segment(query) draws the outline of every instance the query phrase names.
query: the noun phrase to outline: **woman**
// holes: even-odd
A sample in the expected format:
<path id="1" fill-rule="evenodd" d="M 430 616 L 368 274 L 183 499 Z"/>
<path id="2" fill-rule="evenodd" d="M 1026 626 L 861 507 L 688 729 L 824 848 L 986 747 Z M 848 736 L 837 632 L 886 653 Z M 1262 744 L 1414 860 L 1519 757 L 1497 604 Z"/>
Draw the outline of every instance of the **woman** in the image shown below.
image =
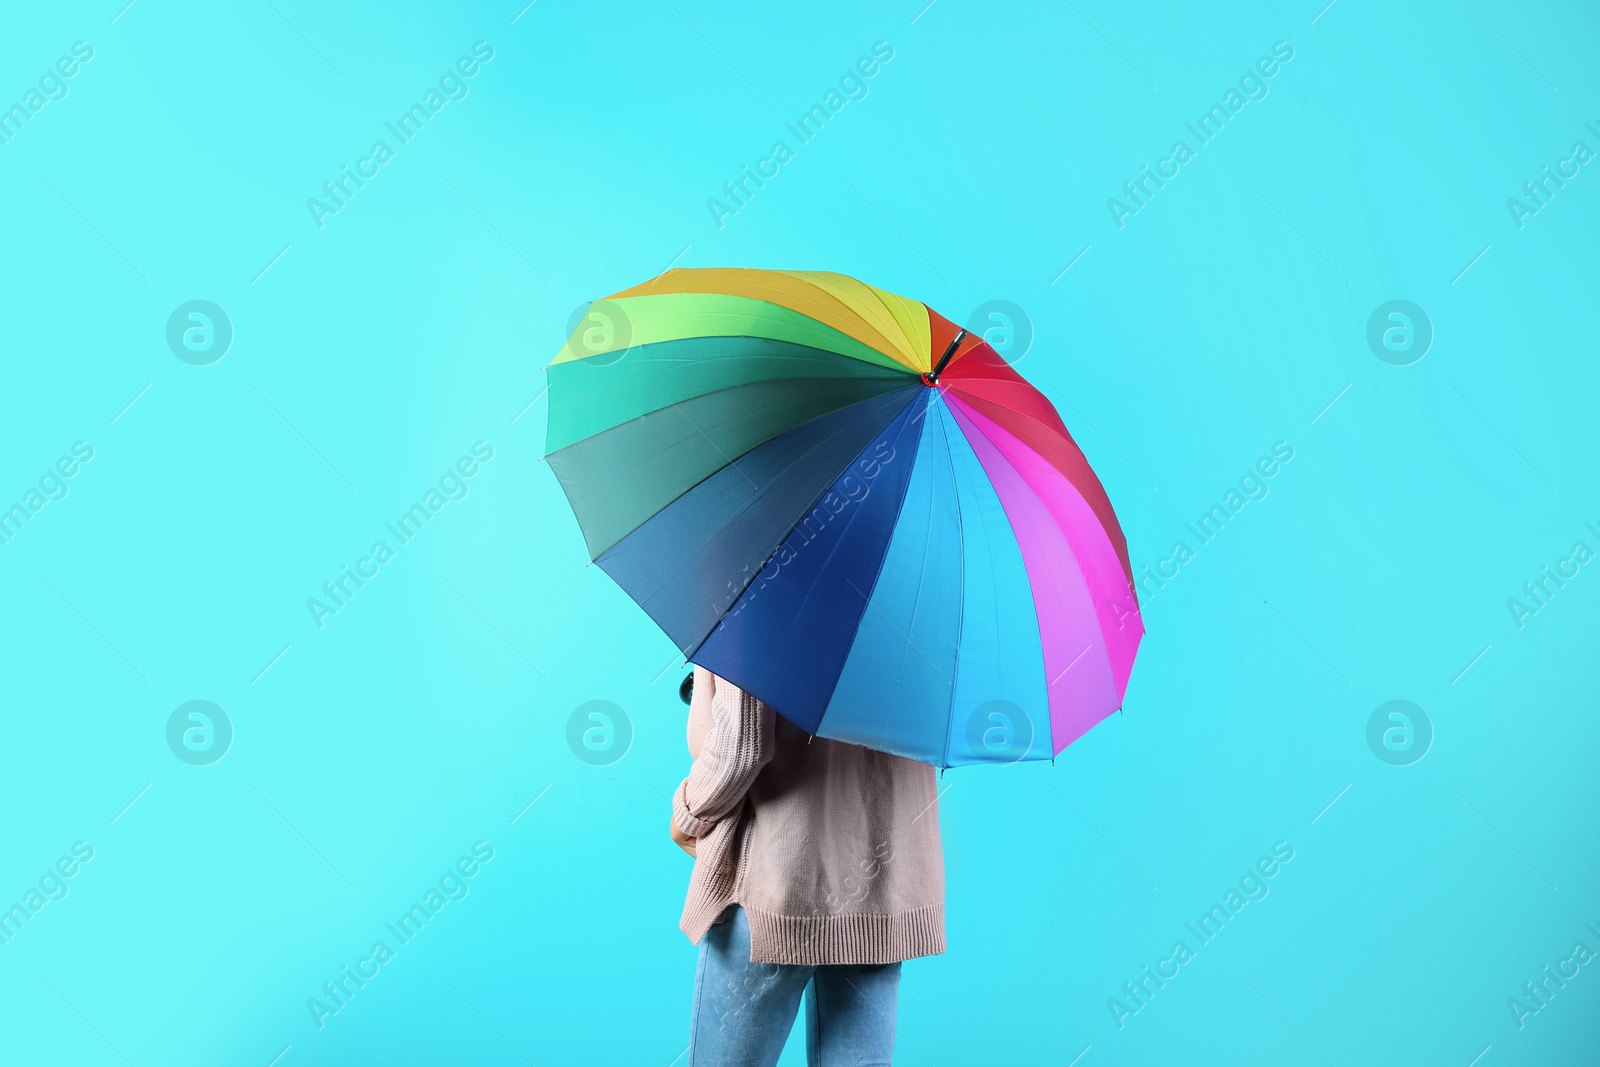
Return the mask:
<path id="1" fill-rule="evenodd" d="M 766 1067 L 777 1062 L 807 987 L 807 1061 L 815 1067 L 890 1065 L 901 960 L 944 952 L 944 881 L 935 771 L 928 765 L 849 744 L 811 737 L 758 700 L 702 667 L 695 667 L 688 729 L 691 769 L 673 796 L 671 838 L 696 859 L 680 926 L 699 949 L 689 1052 L 689 1067 Z"/>

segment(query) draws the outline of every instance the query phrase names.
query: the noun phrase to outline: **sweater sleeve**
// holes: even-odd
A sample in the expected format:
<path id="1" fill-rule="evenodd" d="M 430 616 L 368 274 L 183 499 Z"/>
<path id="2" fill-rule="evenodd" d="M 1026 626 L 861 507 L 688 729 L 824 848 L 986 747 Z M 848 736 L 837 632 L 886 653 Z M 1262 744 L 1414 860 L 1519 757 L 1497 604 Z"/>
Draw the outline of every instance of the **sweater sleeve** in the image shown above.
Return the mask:
<path id="1" fill-rule="evenodd" d="M 684 834 L 697 838 L 706 835 L 718 821 L 737 809 L 754 780 L 773 755 L 774 711 L 727 681 L 713 676 L 710 727 L 686 776 L 673 795 L 673 821 Z"/>

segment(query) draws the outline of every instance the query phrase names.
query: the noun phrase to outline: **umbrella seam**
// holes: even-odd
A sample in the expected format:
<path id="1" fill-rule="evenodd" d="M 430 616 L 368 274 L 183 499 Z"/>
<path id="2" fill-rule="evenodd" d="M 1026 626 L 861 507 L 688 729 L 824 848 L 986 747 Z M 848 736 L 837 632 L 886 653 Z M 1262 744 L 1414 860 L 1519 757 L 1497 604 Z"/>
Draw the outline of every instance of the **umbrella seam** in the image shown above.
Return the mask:
<path id="1" fill-rule="evenodd" d="M 994 494 L 996 503 L 1001 509 L 1000 513 L 1012 538 L 1012 543 L 1017 546 L 1019 564 L 1023 565 L 1026 577 L 1026 566 L 1021 554 L 1020 544 L 998 492 L 989 481 L 987 473 L 966 435 L 963 431 L 961 438 L 977 467 L 978 474 Z M 1043 691 L 1046 699 L 1044 721 L 1049 737 L 1048 742 L 1053 759 L 1055 755 L 1053 730 L 1049 713 L 1049 703 L 1050 699 L 1048 674 L 1044 667 L 1041 649 L 1040 670 L 1041 676 L 1040 680 L 1044 682 Z M 1033 632 L 1036 636 L 1042 633 L 1039 618 L 1037 599 L 1031 582 L 1026 583 L 1028 609 L 1033 620 Z M 1000 633 L 1001 608 L 997 597 L 994 606 L 994 614 L 996 634 Z M 994 572 L 994 555 L 992 549 L 992 542 L 986 535 L 986 543 L 991 549 L 989 556 L 991 577 L 998 583 L 998 579 Z M 953 408 L 949 407 L 947 401 L 946 414 L 959 433 L 960 427 Z M 1030 736 L 1030 751 L 1034 739 Z M 963 549 L 963 562 L 967 558 Z"/>
<path id="2" fill-rule="evenodd" d="M 603 298 L 614 301 L 689 296 L 723 297 L 746 300 L 761 304 L 766 304 L 797 316 L 819 328 L 839 335 L 915 374 L 920 372 L 903 361 L 900 354 L 884 351 L 875 344 L 840 329 L 778 300 L 742 294 L 713 291 L 687 290 L 678 292 L 656 293 L 641 293 L 626 297 L 616 296 Z M 552 363 L 576 363 L 609 353 L 593 353 L 568 360 L 557 360 Z M 850 311 L 858 320 L 869 326 L 857 313 Z M 834 353 L 851 358 L 861 358 L 843 353 Z M 563 350 L 571 340 L 570 336 L 563 344 Z M 672 340 L 684 338 L 664 338 L 661 340 Z M 848 311 L 848 305 L 839 304 Z M 716 336 L 743 336 L 734 334 Z M 881 331 L 873 330 L 883 337 Z"/>
<path id="3" fill-rule="evenodd" d="M 550 435 L 548 422 L 546 437 L 546 451 L 541 458 L 546 459 L 564 450 L 641 419 L 679 403 L 745 386 L 779 381 L 904 381 L 909 385 L 921 380 L 914 371 L 884 367 L 859 361 L 855 361 L 877 369 L 883 373 L 848 375 L 776 376 L 735 383 L 673 401 L 669 399 L 664 405 L 645 411 L 570 442 L 552 451 L 548 448 Z M 775 342 L 785 344 L 792 344 L 807 351 L 845 359 L 853 358 L 842 354 L 789 342 Z M 593 398 L 575 398 L 562 403 L 579 403 Z M 651 386 L 661 393 L 660 386 L 652 382 Z M 555 386 L 551 385 L 553 403 Z M 679 343 L 673 341 L 652 343 Z M 773 340 L 765 338 L 754 338 L 758 340 Z M 678 341 L 694 339 L 685 338 Z"/>
<path id="4" fill-rule="evenodd" d="M 730 467 L 734 467 L 739 461 L 761 447 L 776 439 L 821 419 L 859 404 L 890 395 L 902 388 L 908 389 L 915 388 L 912 383 L 892 387 L 821 413 L 794 425 L 773 436 L 758 442 L 750 448 L 727 460 L 727 462 L 709 472 L 689 486 L 675 497 L 647 516 L 637 525 L 627 531 L 600 551 L 591 555 L 591 562 L 596 561 L 646 523 L 665 510 L 683 496 L 697 488 L 706 481 Z M 676 407 L 688 400 L 675 403 L 670 402 L 665 406 L 621 423 L 602 432 L 607 433 L 619 428 L 630 425 L 639 420 Z M 799 379 L 807 381 L 852 382 L 863 379 L 847 378 L 829 378 Z M 684 418 L 700 436 L 710 440 L 709 436 L 679 411 L 680 417 Z M 728 387 L 728 389 L 743 388 L 747 385 L 756 385 L 763 384 L 767 381 L 779 381 L 788 379 L 772 379 L 763 381 Z M 727 390 L 715 390 L 686 399 L 691 400 L 701 397 L 716 395 Z M 597 434 L 565 447 L 570 448 L 601 436 Z M 570 494 L 566 494 L 570 506 L 574 506 L 574 497 Z M 565 448 L 545 458 L 550 459 L 566 449 Z M 717 446 L 715 441 L 710 441 L 715 449 Z M 565 494 L 565 486 L 563 482 L 563 490 Z M 587 497 L 581 497 L 577 499 L 587 499 Z M 874 381 L 879 379 L 864 379 Z M 726 453 L 722 453 L 726 459 Z"/>
<path id="5" fill-rule="evenodd" d="M 732 601 L 728 604 L 728 609 L 732 608 L 744 594 L 750 584 L 765 566 L 766 562 L 770 560 L 777 551 L 787 541 L 799 524 L 798 522 L 786 531 L 782 536 L 777 545 L 762 558 L 761 566 L 757 567 L 750 573 L 750 577 L 747 581 L 744 587 L 740 589 L 739 595 Z M 684 656 L 687 661 L 705 642 L 717 628 L 717 623 L 721 621 L 722 617 L 726 616 L 727 610 L 724 610 L 718 618 L 711 626 L 690 648 L 684 649 L 680 649 L 680 653 Z M 659 585 L 652 589 L 650 594 L 642 599 L 633 592 L 624 587 L 623 590 L 638 606 L 654 619 L 654 616 L 647 605 L 646 601 L 651 600 L 659 590 Z M 827 484 L 830 488 L 849 468 L 849 464 L 855 462 L 860 456 L 862 452 L 859 451 L 853 455 L 844 468 L 837 473 L 831 476 Z M 745 513 L 752 505 L 753 501 L 746 503 L 739 511 L 722 523 L 717 532 L 719 533 L 727 528 L 736 517 Z M 803 522 L 806 515 L 809 515 L 823 495 L 825 495 L 828 490 L 825 488 L 822 493 L 812 499 L 800 521 Z M 626 537 L 618 541 L 617 544 L 608 549 L 597 558 L 595 562 L 599 562 L 609 555 L 628 538 Z M 803 457 L 797 457 L 784 467 L 782 473 L 787 472 L 803 461 Z M 857 403 L 868 403 L 873 400 L 880 399 L 884 396 L 893 395 L 890 393 L 884 393 L 877 397 L 873 397 Z M 888 424 L 892 424 L 895 418 L 898 418 L 899 414 L 905 408 L 901 408 L 888 420 Z M 882 430 L 879 430 L 874 433 L 874 441 L 878 435 L 882 433 Z M 845 432 L 843 430 L 835 431 L 834 437 L 839 433 Z M 834 414 L 838 411 L 842 411 L 847 409 L 841 408 L 830 414 Z M 631 537 L 637 530 L 631 532 L 628 536 Z M 821 418 L 827 416 L 818 416 Z M 651 516 L 652 519 L 656 516 Z M 676 641 L 673 642 L 676 646 Z M 772 443 L 770 441 L 766 443 Z M 686 493 L 682 495 L 688 495 Z M 662 510 L 666 510 L 664 507 Z"/>
<path id="6" fill-rule="evenodd" d="M 861 626 L 871 605 L 871 599 L 876 590 L 893 541 L 893 527 L 891 527 L 890 545 L 886 546 L 882 557 L 878 561 L 871 587 L 865 594 L 866 598 L 851 635 L 851 639 L 845 646 L 846 652 L 845 663 L 848 663 L 849 653 L 860 633 Z M 829 688 L 827 699 L 822 703 L 815 730 L 820 731 L 843 674 L 844 663 L 842 663 Z M 895 514 L 895 524 L 897 527 L 909 491 L 912 475 L 908 473 Z M 911 455 L 911 463 L 915 466 L 917 453 L 915 449 Z M 905 431 L 904 425 L 896 436 Z M 920 433 L 917 441 L 920 447 Z M 916 404 L 916 397 L 911 402 Z"/>
<path id="7" fill-rule="evenodd" d="M 785 276 L 793 278 L 810 287 L 822 296 L 836 304 L 888 343 L 893 348 L 895 339 L 884 333 L 882 329 L 811 278 L 799 277 L 798 273 L 782 272 Z M 860 283 L 870 291 L 881 306 L 883 302 L 879 295 L 881 291 L 876 287 L 864 282 Z M 903 338 L 906 342 L 906 352 L 915 355 L 908 338 Z M 899 329 L 899 323 L 890 312 L 889 320 Z M 900 354 L 883 353 L 900 362 Z M 835 276 L 860 282 L 859 279 L 851 279 L 846 275 Z M 906 365 L 913 373 L 917 373 L 915 369 Z M 898 331 L 903 335 L 903 330 Z"/>
<path id="8" fill-rule="evenodd" d="M 1005 463 L 1015 475 L 1021 487 L 1036 500 L 1053 526 L 1066 538 L 1066 533 L 1043 497 L 1038 493 L 1016 465 L 991 441 L 992 446 L 999 461 Z M 1124 694 L 1117 682 L 1117 673 L 1110 656 L 1110 646 L 1101 633 L 1101 645 L 1105 667 L 1112 682 L 1113 689 L 1117 691 L 1118 707 L 1107 712 L 1076 736 L 1081 736 L 1115 711 L 1120 710 Z M 1047 705 L 1053 712 L 1054 700 L 1052 690 L 1055 683 L 1048 678 L 1049 668 L 1047 664 L 1046 671 L 1046 689 Z M 1055 747 L 1054 723 L 1052 714 L 1051 719 L 1051 740 L 1052 758 L 1060 753 Z M 1074 553 L 1070 552 L 1071 544 L 1068 539 L 1068 548 L 1074 565 L 1078 567 L 1080 575 L 1082 575 L 1082 566 Z M 1087 592 L 1087 577 L 1085 576 L 1085 587 Z M 1072 668 L 1070 663 L 1066 669 Z M 1059 675 L 1056 681 L 1060 680 Z"/>
<path id="9" fill-rule="evenodd" d="M 718 619 L 718 624 L 748 591 L 750 584 L 772 558 L 789 540 L 822 498 L 832 489 L 833 484 L 849 470 L 851 466 L 859 457 L 861 453 L 857 453 L 844 466 L 818 495 L 812 499 L 811 503 L 799 517 L 782 536 L 772 550 L 762 559 L 760 567 L 754 569 L 749 580 L 741 590 L 739 596 L 729 603 L 728 607 Z M 689 659 L 699 652 L 706 642 L 718 629 L 715 622 L 711 628 L 695 644 L 691 650 L 684 652 L 685 660 Z M 914 394 L 909 400 L 905 407 L 901 408 L 889 421 L 888 425 L 892 425 L 916 400 L 916 395 L 920 394 L 921 390 L 915 387 L 907 387 L 914 390 Z M 887 393 L 879 395 L 890 395 Z"/>
<path id="10" fill-rule="evenodd" d="M 752 268 L 752 273 L 783 277 L 810 288 L 819 298 L 827 301 L 893 347 L 893 339 L 838 297 L 804 274 L 813 273 L 829 275 L 857 282 L 876 293 L 878 288 L 835 272 L 808 272 L 759 268 Z M 730 293 L 714 289 L 676 289 L 651 292 L 640 292 L 660 282 L 669 275 L 682 271 L 728 270 L 733 268 L 675 268 L 637 286 L 631 287 L 603 299 L 616 300 L 646 295 L 723 295 L 746 296 L 742 293 Z M 896 353 L 885 351 L 877 345 L 826 323 L 777 299 L 786 294 L 777 284 L 763 279 L 761 285 L 770 296 L 750 297 L 795 312 L 821 325 L 838 331 L 906 367 Z"/>
<path id="11" fill-rule="evenodd" d="M 958 545 L 958 558 L 961 567 L 960 578 L 960 594 L 958 598 L 957 629 L 949 708 L 946 717 L 942 768 L 947 768 L 951 765 L 950 756 L 950 743 L 954 728 L 954 719 L 960 675 L 961 655 L 960 650 L 963 633 L 966 602 L 965 563 L 966 555 L 965 533 L 959 487 L 956 483 L 953 459 L 950 453 L 949 430 L 945 420 L 949 417 L 941 394 L 935 388 L 933 401 L 940 405 L 940 426 L 945 445 L 945 456 L 956 506 Z"/>
<path id="12" fill-rule="evenodd" d="M 1107 535 L 1118 555 L 1129 583 L 1133 584 L 1133 575 L 1131 565 L 1131 557 L 1127 556 L 1126 536 L 1116 515 L 1100 476 L 1089 462 L 1087 457 L 1069 431 L 1065 429 L 1064 420 L 1062 430 L 1058 431 L 1047 423 L 1035 418 L 1020 410 L 987 397 L 961 395 L 969 391 L 961 389 L 959 385 L 951 385 L 952 390 L 956 394 L 955 398 L 963 403 L 971 404 L 978 413 L 1005 429 L 1004 424 L 973 404 L 975 400 L 983 403 L 1000 407 L 1026 421 L 1042 428 L 1058 436 L 1065 432 L 1064 440 L 1082 459 L 1085 470 L 1093 478 L 1106 507 L 1115 523 L 1114 527 L 1107 527 L 1103 521 L 1101 526 L 1106 529 Z M 1045 453 L 1029 445 L 1030 450 L 1039 455 L 1053 468 L 1063 475 L 1076 492 L 1095 510 L 1098 518 L 1098 510 L 1089 496 L 1071 475 L 1059 467 Z M 1034 390 L 1048 401 L 1048 397 L 1040 391 Z M 1014 438 L 1018 435 L 1007 430 Z"/>

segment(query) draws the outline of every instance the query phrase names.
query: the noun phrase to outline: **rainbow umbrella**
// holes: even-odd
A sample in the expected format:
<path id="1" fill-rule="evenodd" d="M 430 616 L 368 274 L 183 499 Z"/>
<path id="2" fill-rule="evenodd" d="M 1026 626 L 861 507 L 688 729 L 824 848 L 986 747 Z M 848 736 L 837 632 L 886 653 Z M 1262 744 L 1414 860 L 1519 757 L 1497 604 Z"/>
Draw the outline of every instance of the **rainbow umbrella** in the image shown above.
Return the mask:
<path id="1" fill-rule="evenodd" d="M 1123 535 L 1104 490 L 1051 404 L 984 342 L 918 302 L 834 273 L 732 269 L 678 269 L 591 305 L 548 370 L 550 399 L 547 456 L 583 531 L 591 557 L 642 607 L 690 660 L 733 682 L 812 735 L 854 743 L 940 766 L 1050 758 L 1120 706 L 1143 629 Z"/>

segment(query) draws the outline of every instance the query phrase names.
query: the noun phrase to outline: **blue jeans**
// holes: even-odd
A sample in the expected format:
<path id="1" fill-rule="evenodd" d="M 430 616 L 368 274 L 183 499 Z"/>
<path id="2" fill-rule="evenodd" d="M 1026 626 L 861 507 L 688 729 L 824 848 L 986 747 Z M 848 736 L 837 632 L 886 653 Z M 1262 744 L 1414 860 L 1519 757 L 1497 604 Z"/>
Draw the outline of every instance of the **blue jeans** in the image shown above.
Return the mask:
<path id="1" fill-rule="evenodd" d="M 889 1067 L 893 1050 L 900 964 L 805 966 L 750 962 L 750 931 L 745 911 L 734 904 L 710 929 L 700 943 L 687 1067 L 770 1067 L 777 1063 L 795 1019 L 802 992 L 806 991 L 808 1064 L 812 1067 Z"/>

